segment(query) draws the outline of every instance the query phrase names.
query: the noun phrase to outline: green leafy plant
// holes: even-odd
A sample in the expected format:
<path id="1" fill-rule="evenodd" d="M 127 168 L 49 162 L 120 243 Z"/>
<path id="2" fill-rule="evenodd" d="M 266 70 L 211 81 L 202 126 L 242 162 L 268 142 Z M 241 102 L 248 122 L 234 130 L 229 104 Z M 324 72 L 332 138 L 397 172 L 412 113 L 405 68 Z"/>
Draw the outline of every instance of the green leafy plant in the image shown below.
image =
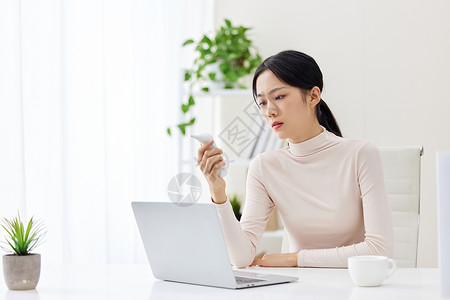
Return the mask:
<path id="1" fill-rule="evenodd" d="M 249 75 L 253 74 L 254 70 L 261 64 L 262 59 L 253 45 L 252 41 L 248 38 L 247 33 L 251 28 L 240 26 L 233 26 L 230 20 L 225 19 L 225 25 L 220 27 L 220 29 L 211 35 L 205 35 L 196 43 L 193 39 L 189 39 L 184 42 L 182 46 L 195 45 L 196 58 L 194 59 L 192 68 L 185 71 L 184 77 L 184 81 L 189 84 L 189 95 L 187 103 L 181 104 L 181 110 L 184 116 L 196 104 L 193 95 L 193 90 L 196 88 L 206 93 L 210 92 L 210 86 L 212 82 L 217 84 L 225 89 L 248 88 L 241 79 Z M 191 117 L 187 122 L 183 122 L 177 125 L 182 134 L 186 135 L 186 127 L 191 126 L 195 123 L 195 118 Z M 171 129 L 167 127 L 167 133 L 171 136 Z"/>
<path id="2" fill-rule="evenodd" d="M 44 230 L 44 226 L 42 221 L 35 221 L 32 216 L 27 225 L 26 228 L 20 218 L 20 213 L 18 216 L 10 220 L 3 218 L 2 226 L 7 233 L 6 242 L 9 246 L 9 247 L 0 246 L 7 252 L 12 252 L 18 255 L 27 255 L 31 253 L 42 241 L 45 234 Z"/>
<path id="3" fill-rule="evenodd" d="M 233 211 L 237 219 L 240 220 L 241 214 L 240 212 L 241 208 L 241 203 L 237 194 L 235 194 L 230 197 L 231 196 L 228 196 L 230 203 L 232 206 Z"/>

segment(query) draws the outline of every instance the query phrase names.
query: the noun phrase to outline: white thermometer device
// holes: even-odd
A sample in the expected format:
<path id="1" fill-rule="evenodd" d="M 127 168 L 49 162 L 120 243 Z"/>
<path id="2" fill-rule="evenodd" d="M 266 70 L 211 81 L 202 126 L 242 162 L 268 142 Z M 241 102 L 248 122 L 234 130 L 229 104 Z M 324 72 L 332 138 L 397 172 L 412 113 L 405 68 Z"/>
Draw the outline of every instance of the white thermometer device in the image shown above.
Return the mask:
<path id="1" fill-rule="evenodd" d="M 190 136 L 195 139 L 201 143 L 204 144 L 209 141 L 214 140 L 211 134 L 206 132 L 204 133 L 193 135 Z M 225 162 L 226 164 L 225 166 L 220 168 L 219 173 L 219 177 L 220 177 L 224 178 L 226 176 L 227 172 L 227 162 Z M 215 142 L 213 142 L 209 149 L 213 149 L 218 147 L 217 146 Z M 215 164 L 218 163 L 217 161 Z"/>

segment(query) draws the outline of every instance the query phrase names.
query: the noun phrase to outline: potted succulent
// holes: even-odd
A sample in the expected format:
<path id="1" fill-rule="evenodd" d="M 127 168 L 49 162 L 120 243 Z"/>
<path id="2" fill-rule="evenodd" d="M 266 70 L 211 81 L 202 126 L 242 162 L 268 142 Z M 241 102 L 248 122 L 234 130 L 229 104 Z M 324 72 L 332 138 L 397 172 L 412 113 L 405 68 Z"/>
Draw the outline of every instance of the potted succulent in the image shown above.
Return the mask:
<path id="1" fill-rule="evenodd" d="M 6 240 L 1 247 L 4 251 L 11 253 L 3 256 L 3 269 L 4 277 L 7 287 L 12 290 L 27 290 L 35 288 L 39 280 L 40 274 L 41 258 L 40 254 L 31 253 L 41 242 L 45 234 L 42 221 L 35 221 L 32 217 L 29 221 L 26 228 L 20 218 L 20 213 L 18 216 L 10 220 L 3 218 L 2 223 L 2 228 L 7 232 Z"/>
<path id="2" fill-rule="evenodd" d="M 225 19 L 225 24 L 218 29 L 214 34 L 208 35 L 205 34 L 197 43 L 191 39 L 186 40 L 182 46 L 195 45 L 196 58 L 194 59 L 192 67 L 184 72 L 184 80 L 189 86 L 188 98 L 187 102 L 181 105 L 181 110 L 186 119 L 186 115 L 191 108 L 195 105 L 195 100 L 193 94 L 193 90 L 198 90 L 208 93 L 212 87 L 217 87 L 223 89 L 249 88 L 250 79 L 247 83 L 245 79 L 252 75 L 254 71 L 261 63 L 262 59 L 252 42 L 248 37 L 247 33 L 251 28 L 240 26 L 234 26 L 229 20 Z M 195 117 L 191 117 L 176 126 L 184 136 L 186 132 L 186 127 L 191 126 L 195 123 Z M 171 128 L 169 127 L 166 132 L 171 135 Z"/>

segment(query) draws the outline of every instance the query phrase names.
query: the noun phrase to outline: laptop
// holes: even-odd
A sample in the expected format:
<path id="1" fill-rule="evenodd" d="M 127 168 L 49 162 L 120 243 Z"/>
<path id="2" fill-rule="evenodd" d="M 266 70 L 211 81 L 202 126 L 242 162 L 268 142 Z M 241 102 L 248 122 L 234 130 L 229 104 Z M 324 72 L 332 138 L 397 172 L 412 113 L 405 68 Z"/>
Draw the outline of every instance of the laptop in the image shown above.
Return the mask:
<path id="1" fill-rule="evenodd" d="M 245 271 L 233 270 L 230 261 L 218 216 L 214 204 L 205 204 L 199 203 L 189 206 L 178 206 L 170 202 L 132 202 L 132 206 L 136 220 L 145 249 L 154 277 L 162 280 L 185 283 L 233 289 L 237 289 L 298 281 L 298 277 L 275 275 Z"/>

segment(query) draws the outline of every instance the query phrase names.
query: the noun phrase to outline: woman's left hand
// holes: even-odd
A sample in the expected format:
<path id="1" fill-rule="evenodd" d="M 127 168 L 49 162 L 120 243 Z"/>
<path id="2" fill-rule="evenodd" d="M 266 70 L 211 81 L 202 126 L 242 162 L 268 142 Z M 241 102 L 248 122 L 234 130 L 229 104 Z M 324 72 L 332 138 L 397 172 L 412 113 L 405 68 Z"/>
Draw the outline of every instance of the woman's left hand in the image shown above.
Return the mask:
<path id="1" fill-rule="evenodd" d="M 267 254 L 262 257 L 262 259 L 255 259 L 250 266 L 274 267 L 297 267 L 297 260 L 298 252 L 294 253 L 290 253 L 272 254 Z"/>

